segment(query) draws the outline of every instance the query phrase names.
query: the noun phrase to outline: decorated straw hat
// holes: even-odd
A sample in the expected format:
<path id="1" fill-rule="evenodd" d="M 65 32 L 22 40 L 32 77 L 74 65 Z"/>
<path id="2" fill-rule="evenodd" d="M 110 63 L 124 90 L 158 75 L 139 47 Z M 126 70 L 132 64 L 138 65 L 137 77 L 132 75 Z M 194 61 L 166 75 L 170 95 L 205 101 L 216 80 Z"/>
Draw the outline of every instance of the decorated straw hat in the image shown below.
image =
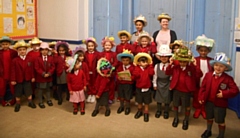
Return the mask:
<path id="1" fill-rule="evenodd" d="M 102 76 L 106 77 L 110 77 L 112 72 L 115 68 L 116 67 L 113 67 L 109 61 L 105 58 L 100 58 L 97 63 L 97 72 Z"/>
<path id="2" fill-rule="evenodd" d="M 67 70 L 67 72 L 71 72 L 74 67 L 74 65 L 75 65 L 78 58 L 78 55 L 74 55 L 74 57 L 69 57 L 66 59 L 66 63 L 70 66 L 69 67 Z"/>
<path id="3" fill-rule="evenodd" d="M 30 41 L 28 42 L 32 45 L 33 44 L 41 44 L 42 42 L 42 41 L 38 39 L 40 38 L 35 37 Z"/>
<path id="4" fill-rule="evenodd" d="M 152 58 L 149 54 L 140 52 L 140 53 L 137 54 L 134 58 L 133 64 L 136 66 L 138 63 L 138 59 L 141 57 L 146 57 L 148 60 L 148 64 L 152 64 Z"/>
<path id="5" fill-rule="evenodd" d="M 171 18 L 167 13 L 161 13 L 157 18 L 157 20 L 161 21 L 159 20 L 163 19 L 168 19 L 170 22 Z"/>
<path id="6" fill-rule="evenodd" d="M 172 56 L 172 50 L 170 49 L 168 45 L 161 45 L 160 48 L 159 48 L 157 53 L 156 54 L 160 56 Z"/>
<path id="7" fill-rule="evenodd" d="M 57 50 L 60 45 L 64 45 L 68 48 L 69 48 L 69 44 L 67 42 L 63 41 L 57 41 L 56 45 L 55 46 L 55 50 Z"/>
<path id="8" fill-rule="evenodd" d="M 153 41 L 153 38 L 146 32 L 142 33 L 141 33 L 138 38 L 137 40 L 140 44 L 140 40 L 144 37 L 146 37 L 150 40 L 148 41 L 151 42 Z"/>
<path id="9" fill-rule="evenodd" d="M 230 58 L 227 57 L 225 53 L 221 52 L 220 53 L 216 53 L 213 61 L 212 59 L 210 62 L 211 67 L 212 65 L 213 67 L 215 63 L 220 63 L 226 66 L 227 68 L 226 72 L 227 71 L 231 71 L 232 69 L 232 68 L 230 64 Z"/>
<path id="10" fill-rule="evenodd" d="M 198 51 L 198 48 L 204 46 L 202 47 L 207 47 L 210 51 L 210 53 L 215 44 L 215 41 L 212 39 L 208 38 L 204 35 L 201 36 L 198 36 L 195 40 L 196 48 Z"/>
<path id="11" fill-rule="evenodd" d="M 98 45 L 95 38 L 94 37 L 90 37 L 85 40 L 84 41 L 85 45 L 86 44 L 89 42 L 93 42 L 96 48 Z"/>
<path id="12" fill-rule="evenodd" d="M 79 46 L 75 47 L 75 48 L 72 52 L 73 57 L 77 52 L 82 51 L 84 54 L 86 50 L 85 48 L 81 46 Z"/>
<path id="13" fill-rule="evenodd" d="M 21 47 L 24 47 L 29 48 L 31 46 L 23 40 L 19 40 L 13 47 L 13 49 L 17 49 Z"/>
<path id="14" fill-rule="evenodd" d="M 126 50 L 124 48 L 123 52 L 118 54 L 117 57 L 118 61 L 122 61 L 121 58 L 123 57 L 127 57 L 131 58 L 131 61 L 133 61 L 134 57 L 132 53 L 130 52 L 132 51 Z"/>
<path id="15" fill-rule="evenodd" d="M 128 31 L 124 30 L 122 30 L 118 32 L 118 37 L 121 38 L 119 37 L 123 34 L 127 35 L 129 41 L 131 39 L 131 35 Z"/>
<path id="16" fill-rule="evenodd" d="M 53 47 L 54 48 L 57 43 L 56 41 L 53 41 L 49 43 L 49 47 Z"/>
<path id="17" fill-rule="evenodd" d="M 37 49 L 46 49 L 51 50 L 53 49 L 49 48 L 49 44 L 45 42 L 43 42 L 39 45 L 41 46 Z"/>
<path id="18" fill-rule="evenodd" d="M 114 37 L 109 37 L 107 36 L 103 38 L 101 43 L 103 47 L 106 42 L 109 42 L 113 45 L 111 46 L 115 46 L 116 45 L 114 41 L 115 40 Z"/>
<path id="19" fill-rule="evenodd" d="M 192 57 L 193 59 L 192 52 L 185 46 L 182 47 L 178 49 L 177 50 L 173 56 L 174 61 L 175 60 L 182 61 L 187 61 L 192 62 Z"/>
<path id="20" fill-rule="evenodd" d="M 172 42 L 170 45 L 171 50 L 173 46 L 178 45 L 179 47 L 183 47 L 184 45 L 184 41 L 182 40 L 175 40 L 173 44 Z"/>
<path id="21" fill-rule="evenodd" d="M 11 42 L 9 43 L 13 44 L 13 40 L 9 37 L 8 36 L 4 36 L 0 39 L 0 43 L 5 42 L 3 41 Z"/>
<path id="22" fill-rule="evenodd" d="M 141 15 L 140 15 L 136 17 L 135 17 L 133 21 L 134 21 L 135 24 L 137 21 L 141 21 L 145 24 L 143 24 L 144 27 L 147 26 L 147 21 L 145 17 Z"/>

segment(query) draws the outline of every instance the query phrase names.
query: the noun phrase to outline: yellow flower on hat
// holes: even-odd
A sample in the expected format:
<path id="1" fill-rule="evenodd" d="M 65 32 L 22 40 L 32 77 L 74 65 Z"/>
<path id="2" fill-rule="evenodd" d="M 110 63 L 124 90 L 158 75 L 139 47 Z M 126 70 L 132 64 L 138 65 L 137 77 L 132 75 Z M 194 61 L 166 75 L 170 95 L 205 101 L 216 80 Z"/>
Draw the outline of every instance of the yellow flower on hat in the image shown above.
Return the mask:
<path id="1" fill-rule="evenodd" d="M 114 37 L 110 37 L 108 38 L 110 41 L 114 41 L 115 40 Z"/>

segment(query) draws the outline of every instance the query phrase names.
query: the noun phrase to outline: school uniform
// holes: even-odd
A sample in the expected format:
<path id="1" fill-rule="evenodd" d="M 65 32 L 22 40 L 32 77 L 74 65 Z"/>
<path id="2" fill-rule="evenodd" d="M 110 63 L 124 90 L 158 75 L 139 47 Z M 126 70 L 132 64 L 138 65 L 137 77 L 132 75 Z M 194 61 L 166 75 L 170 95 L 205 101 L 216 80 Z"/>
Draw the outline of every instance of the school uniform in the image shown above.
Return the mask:
<path id="1" fill-rule="evenodd" d="M 133 46 L 135 50 L 132 52 L 136 55 L 141 52 L 146 53 L 147 53 L 152 56 L 157 52 L 155 43 L 153 42 L 152 42 L 145 47 L 143 48 L 140 44 L 139 46 L 138 42 L 135 42 L 133 45 Z"/>
<path id="2" fill-rule="evenodd" d="M 15 96 L 17 97 L 21 97 L 23 93 L 23 91 L 27 98 L 28 97 L 31 95 L 32 95 L 31 81 L 34 77 L 35 79 L 34 74 L 32 60 L 29 58 L 25 56 L 18 56 L 13 60 L 11 70 L 11 81 L 15 81 L 17 84 L 14 86 L 15 90 Z"/>
<path id="3" fill-rule="evenodd" d="M 212 71 L 206 74 L 203 80 L 202 85 L 199 91 L 198 100 L 200 101 L 204 101 L 206 105 L 205 106 L 207 117 L 207 119 L 211 119 L 215 118 L 215 122 L 218 123 L 223 123 L 225 122 L 226 110 L 227 106 L 228 108 L 228 99 L 233 97 L 239 94 L 239 90 L 237 86 L 232 77 L 225 73 L 223 73 L 219 76 L 216 76 L 214 72 Z M 222 92 L 223 98 L 219 98 L 216 96 L 219 91 L 220 89 Z"/>
<path id="4" fill-rule="evenodd" d="M 97 104 L 101 106 L 108 106 L 108 102 L 110 89 L 109 85 L 111 82 L 110 83 L 111 79 L 108 77 L 104 77 L 100 75 L 98 75 L 96 81 L 95 85 L 96 91 L 96 96 L 100 96 L 99 97 L 97 100 Z"/>
<path id="5" fill-rule="evenodd" d="M 89 71 L 89 80 L 88 85 L 89 83 L 88 88 L 88 95 L 93 95 L 97 94 L 94 92 L 96 92 L 95 87 L 94 85 L 97 77 L 97 72 L 96 67 L 97 69 L 97 63 L 99 56 L 99 52 L 97 51 L 95 51 L 91 53 L 87 51 L 85 53 L 84 61 L 88 67 Z"/>
<path id="6" fill-rule="evenodd" d="M 121 42 L 120 44 L 116 46 L 116 54 L 122 53 L 124 49 L 127 50 L 128 50 L 132 52 L 134 51 L 133 46 L 131 44 L 127 43 L 123 44 Z"/>
<path id="7" fill-rule="evenodd" d="M 135 99 L 137 103 L 142 104 L 142 103 L 146 104 L 150 104 L 152 101 L 151 92 L 150 88 L 152 85 L 151 78 L 154 74 L 154 70 L 152 66 L 153 65 L 148 65 L 147 67 L 143 69 L 142 67 L 138 66 L 135 67 L 133 74 L 136 81 L 136 97 Z"/>

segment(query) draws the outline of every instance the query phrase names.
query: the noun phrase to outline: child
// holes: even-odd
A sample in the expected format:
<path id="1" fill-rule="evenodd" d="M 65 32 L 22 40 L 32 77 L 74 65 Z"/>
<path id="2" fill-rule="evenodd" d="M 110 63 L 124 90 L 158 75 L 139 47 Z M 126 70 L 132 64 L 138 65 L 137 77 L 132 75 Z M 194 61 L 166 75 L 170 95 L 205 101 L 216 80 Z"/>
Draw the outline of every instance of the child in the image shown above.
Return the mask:
<path id="1" fill-rule="evenodd" d="M 161 46 L 158 51 L 160 52 L 156 53 L 159 56 L 156 56 L 158 60 L 159 60 L 162 62 L 155 65 L 154 70 L 155 73 L 153 77 L 153 86 L 155 91 L 156 89 L 156 93 L 154 98 L 157 103 L 157 110 L 155 116 L 157 118 L 159 118 L 161 116 L 162 112 L 162 103 L 166 104 L 165 105 L 165 108 L 163 116 L 165 120 L 169 118 L 169 105 L 171 101 L 171 94 L 169 90 L 170 82 L 170 78 L 171 76 L 165 74 L 166 69 L 169 64 L 169 59 L 172 55 L 171 50 L 168 45 L 161 45 Z"/>
<path id="2" fill-rule="evenodd" d="M 116 56 L 117 56 L 115 52 L 111 51 L 111 50 L 115 45 L 114 38 L 112 37 L 104 37 L 101 44 L 102 44 L 103 48 L 103 52 L 100 53 L 99 58 L 103 58 L 102 57 L 107 59 L 114 68 L 117 67 L 118 60 L 117 62 Z M 109 88 L 110 86 L 109 98 L 109 102 L 111 105 L 114 101 L 115 89 L 115 72 L 114 71 L 111 75 L 113 76 L 110 77 L 110 81 Z"/>
<path id="3" fill-rule="evenodd" d="M 182 47 L 184 47 L 183 42 L 182 40 L 175 40 L 174 43 L 171 43 L 170 46 L 171 49 L 173 54 L 175 54 L 178 49 Z M 177 60 L 173 60 L 173 64 L 175 65 L 179 65 L 179 61 Z"/>
<path id="4" fill-rule="evenodd" d="M 72 55 L 69 54 L 69 47 L 68 43 L 62 41 L 58 41 L 55 47 L 56 50 L 58 54 L 57 55 L 55 58 L 56 73 L 57 77 L 56 79 L 57 83 L 57 89 L 58 101 L 58 105 L 61 105 L 63 100 L 62 97 L 62 93 L 64 92 L 68 93 L 67 83 L 66 76 L 66 68 L 67 70 L 66 62 L 65 62 L 68 57 Z"/>
<path id="5" fill-rule="evenodd" d="M 38 89 L 39 107 L 41 108 L 45 108 L 45 106 L 43 103 L 43 93 L 45 90 L 47 98 L 47 103 L 49 106 L 53 106 L 53 104 L 51 100 L 50 99 L 50 88 L 52 85 L 52 74 L 53 74 L 55 69 L 54 60 L 51 56 L 48 56 L 48 52 L 52 49 L 50 49 L 48 43 L 44 42 L 42 42 L 40 46 L 40 50 L 41 56 L 37 57 L 35 60 L 34 66 L 36 71 L 36 75 L 35 77 L 37 85 L 36 85 Z"/>
<path id="6" fill-rule="evenodd" d="M 96 102 L 95 101 L 95 97 L 96 93 L 95 93 L 96 91 L 94 86 L 97 75 L 97 71 L 96 68 L 99 55 L 99 53 L 96 49 L 97 46 L 96 39 L 92 37 L 90 37 L 85 40 L 87 51 L 85 53 L 84 61 L 87 65 L 89 70 L 89 82 L 87 94 L 88 94 L 87 102 L 92 103 Z"/>
<path id="7" fill-rule="evenodd" d="M 97 65 L 97 69 L 98 75 L 96 79 L 96 85 L 95 83 L 96 93 L 96 98 L 97 100 L 95 108 L 93 112 L 92 113 L 92 117 L 95 117 L 99 112 L 99 106 L 105 106 L 106 110 L 105 113 L 106 118 L 108 115 L 109 117 L 111 112 L 110 110 L 108 102 L 109 96 L 110 87 L 109 86 L 111 79 L 111 74 L 114 69 L 115 69 L 111 64 L 106 58 L 100 58 L 98 61 Z"/>
<path id="8" fill-rule="evenodd" d="M 117 58 L 119 62 L 121 62 L 117 69 L 118 89 L 118 96 L 120 100 L 120 106 L 118 109 L 117 113 L 119 114 L 124 111 L 124 99 L 126 103 L 125 115 L 128 115 L 130 112 L 130 101 L 132 94 L 133 87 L 132 89 L 132 87 L 134 78 L 133 77 L 134 66 L 130 63 L 132 62 L 134 57 L 130 51 L 126 50 L 125 49 L 122 53 L 117 55 Z M 130 75 L 129 78 L 125 78 L 125 76 L 119 75 L 124 71 L 128 71 L 129 75 Z"/>
<path id="9" fill-rule="evenodd" d="M 152 37 L 147 33 L 143 33 L 138 37 L 137 42 L 134 43 L 133 46 L 135 49 L 134 51 L 135 55 L 141 52 L 146 53 L 147 53 L 153 57 L 156 52 L 157 52 L 155 43 L 152 41 Z"/>
<path id="10" fill-rule="evenodd" d="M 81 115 L 84 115 L 85 113 L 85 96 L 84 92 L 86 89 L 86 78 L 84 73 L 82 69 L 80 69 L 81 67 L 81 62 L 78 61 L 78 56 L 76 53 L 74 56 L 74 59 L 71 59 L 71 58 L 67 60 L 68 65 L 70 66 L 68 70 L 69 73 L 67 74 L 68 88 L 70 92 L 70 97 L 69 101 L 73 103 L 74 111 L 73 109 L 73 114 L 76 115 L 78 111 L 78 105 L 80 102 L 80 106 L 81 110 L 80 109 Z"/>
<path id="11" fill-rule="evenodd" d="M 205 105 L 206 112 L 207 126 L 207 130 L 200 136 L 203 138 L 207 138 L 211 136 L 212 134 L 211 132 L 213 121 L 214 118 L 217 124 L 218 122 L 219 134 L 217 138 L 222 138 L 224 137 L 225 129 L 226 125 L 225 124 L 226 110 L 228 106 L 228 99 L 233 97 L 239 94 L 239 90 L 237 86 L 232 77 L 225 73 L 225 71 L 231 71 L 232 69 L 229 62 L 230 62 L 228 58 L 225 54 L 226 53 L 216 53 L 215 59 L 210 61 L 210 65 L 213 67 L 214 71 L 209 71 L 211 72 L 206 73 L 202 83 L 202 85 L 199 91 L 198 99 L 200 104 Z"/>
<path id="12" fill-rule="evenodd" d="M 139 35 L 146 32 L 146 31 L 143 30 L 143 28 L 147 26 L 147 21 L 145 17 L 141 15 L 140 15 L 136 17 L 135 17 L 133 21 L 137 31 L 132 34 L 131 43 L 132 44 L 138 39 Z"/>
<path id="13" fill-rule="evenodd" d="M 56 50 L 55 51 L 55 47 L 57 43 L 56 41 L 53 41 L 49 43 L 49 47 L 51 48 L 51 52 L 50 50 L 48 54 L 50 56 L 57 56 L 58 54 Z"/>
<path id="14" fill-rule="evenodd" d="M 135 99 L 138 104 L 138 111 L 135 115 L 135 119 L 136 119 L 140 118 L 143 114 L 142 111 L 143 105 L 144 103 L 144 121 L 147 122 L 149 121 L 149 105 L 152 101 L 150 86 L 151 88 L 151 79 L 154 74 L 154 70 L 151 64 L 152 64 L 152 59 L 150 55 L 146 53 L 138 53 L 134 58 L 134 65 L 136 66 L 134 70 L 133 75 L 136 81 L 136 95 Z"/>
<path id="15" fill-rule="evenodd" d="M 124 50 L 124 49 L 126 50 L 130 50 L 132 53 L 133 51 L 131 44 L 128 43 L 128 42 L 131 38 L 131 34 L 125 30 L 120 31 L 118 32 L 118 36 L 121 42 L 120 44 L 116 46 L 116 54 L 122 53 Z"/>
<path id="16" fill-rule="evenodd" d="M 214 45 L 214 40 L 212 39 L 210 39 L 203 35 L 204 36 L 198 36 L 195 41 L 196 45 L 196 48 L 199 54 L 199 56 L 197 57 L 195 57 L 197 66 L 200 67 L 201 71 L 203 72 L 203 76 L 197 80 L 197 88 L 196 92 L 193 93 L 193 106 L 195 109 L 195 111 L 193 115 L 194 118 L 199 118 L 200 114 L 202 115 L 204 119 L 206 118 L 206 114 L 205 110 L 204 105 L 199 104 L 198 99 L 198 93 L 204 77 L 207 72 L 212 71 L 212 67 L 210 66 L 209 61 L 213 59 L 209 57 L 208 58 L 208 53 L 210 53 Z"/>
<path id="17" fill-rule="evenodd" d="M 177 127 L 179 122 L 178 115 L 178 107 L 180 104 L 180 102 L 183 107 L 185 107 L 185 119 L 183 120 L 183 124 L 182 128 L 183 130 L 187 130 L 188 129 L 188 125 L 190 112 L 190 101 L 191 93 L 196 91 L 196 78 L 201 77 L 202 73 L 199 67 L 197 65 L 196 67 L 196 62 L 194 58 L 192 58 L 192 54 L 191 54 L 190 50 L 187 49 L 187 47 L 183 47 L 178 50 L 177 51 L 174 55 L 174 60 L 178 60 L 179 61 L 179 65 L 173 65 L 173 60 L 171 57 L 170 62 L 170 63 L 166 70 L 166 75 L 172 75 L 172 79 L 170 85 L 170 90 L 173 90 L 173 96 L 174 114 L 175 112 L 174 119 L 172 125 L 173 127 Z M 189 64 L 193 59 L 193 65 L 189 65 Z"/>
<path id="18" fill-rule="evenodd" d="M 0 44 L 2 48 L 2 50 L 0 50 L 0 102 L 1 102 L 3 106 L 12 105 L 16 104 L 15 103 L 14 92 L 14 87 L 10 83 L 11 65 L 14 58 L 18 56 L 18 53 L 14 50 L 10 49 L 10 47 L 13 42 L 8 36 L 3 36 L 0 40 Z M 10 92 L 7 90 L 10 89 Z"/>
<path id="19" fill-rule="evenodd" d="M 33 103 L 32 98 L 32 93 L 31 82 L 34 82 L 35 80 L 33 70 L 34 70 L 33 67 L 32 61 L 31 59 L 26 57 L 27 52 L 27 48 L 30 46 L 23 41 L 25 40 L 21 40 L 17 42 L 13 48 L 17 50 L 19 55 L 19 56 L 14 59 L 12 63 L 11 72 L 11 84 L 14 85 L 15 95 L 16 99 L 16 103 L 14 111 L 17 112 L 20 110 L 20 100 L 23 93 L 22 93 L 24 90 L 24 93 L 28 100 L 28 106 L 32 108 L 36 108 L 36 105 Z"/>

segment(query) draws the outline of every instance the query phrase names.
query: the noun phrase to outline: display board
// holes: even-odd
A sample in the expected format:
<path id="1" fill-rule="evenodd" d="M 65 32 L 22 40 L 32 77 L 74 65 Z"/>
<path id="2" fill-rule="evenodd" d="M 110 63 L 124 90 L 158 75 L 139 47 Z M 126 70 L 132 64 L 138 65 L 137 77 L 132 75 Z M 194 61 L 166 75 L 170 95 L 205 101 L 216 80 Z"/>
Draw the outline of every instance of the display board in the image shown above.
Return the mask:
<path id="1" fill-rule="evenodd" d="M 36 36 L 37 36 L 37 0 L 0 0 L 0 36 L 8 36 L 15 40 L 20 39 L 30 39 Z"/>

